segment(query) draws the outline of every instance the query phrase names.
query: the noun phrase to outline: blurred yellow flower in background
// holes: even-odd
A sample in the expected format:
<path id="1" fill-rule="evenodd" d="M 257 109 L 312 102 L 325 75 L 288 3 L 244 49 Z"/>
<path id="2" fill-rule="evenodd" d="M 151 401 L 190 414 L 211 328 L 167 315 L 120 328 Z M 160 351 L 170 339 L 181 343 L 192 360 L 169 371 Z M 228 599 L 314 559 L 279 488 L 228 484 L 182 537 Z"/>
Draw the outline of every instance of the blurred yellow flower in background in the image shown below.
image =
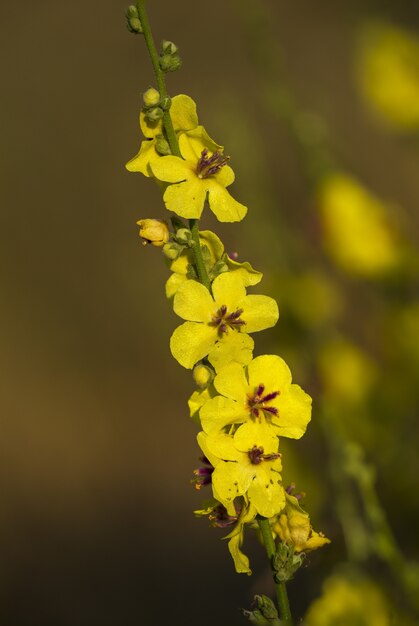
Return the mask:
<path id="1" fill-rule="evenodd" d="M 366 579 L 352 578 L 335 575 L 326 580 L 323 589 L 323 595 L 312 603 L 306 615 L 304 626 L 389 626 L 395 623 L 391 620 L 390 611 L 386 599 L 378 587 Z"/>
<path id="2" fill-rule="evenodd" d="M 378 277 L 396 268 L 400 262 L 401 251 L 399 247 L 398 236 L 395 226 L 391 221 L 391 210 L 386 204 L 372 194 L 355 179 L 344 173 L 335 173 L 324 178 L 318 190 L 318 203 L 323 230 L 324 246 L 337 265 L 350 274 L 365 277 Z"/>
<path id="3" fill-rule="evenodd" d="M 370 24 L 362 29 L 357 58 L 357 73 L 361 90 L 369 104 L 380 117 L 398 129 L 405 130 L 417 130 L 419 126 L 419 39 L 400 28 L 384 22 Z"/>

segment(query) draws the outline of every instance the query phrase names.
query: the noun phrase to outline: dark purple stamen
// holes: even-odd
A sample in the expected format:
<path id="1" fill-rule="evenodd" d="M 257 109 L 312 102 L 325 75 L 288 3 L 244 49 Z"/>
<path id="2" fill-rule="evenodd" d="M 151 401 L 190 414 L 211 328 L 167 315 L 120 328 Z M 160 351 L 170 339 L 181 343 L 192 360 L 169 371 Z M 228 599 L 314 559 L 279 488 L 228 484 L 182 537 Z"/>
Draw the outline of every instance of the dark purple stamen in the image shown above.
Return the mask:
<path id="1" fill-rule="evenodd" d="M 196 172 L 200 179 L 207 178 L 216 174 L 228 161 L 230 157 L 225 157 L 222 153 L 218 151 L 214 152 L 211 156 L 208 156 L 208 150 L 204 149 L 202 152 L 197 165 Z"/>
<path id="2" fill-rule="evenodd" d="M 212 479 L 212 475 L 214 468 L 205 456 L 204 456 L 199 459 L 207 466 L 203 467 L 193 470 L 195 477 L 191 482 L 195 482 L 195 486 L 198 491 L 201 487 L 205 486 L 211 483 Z"/>
<path id="3" fill-rule="evenodd" d="M 243 309 L 237 309 L 233 312 L 228 314 L 227 307 L 226 305 L 222 305 L 218 310 L 212 317 L 210 324 L 212 326 L 218 327 L 218 334 L 221 338 L 224 333 L 228 332 L 229 327 L 230 329 L 238 328 L 246 324 L 246 321 L 239 319 L 243 312 Z"/>
<path id="4" fill-rule="evenodd" d="M 248 455 L 251 463 L 256 465 L 261 463 L 264 460 L 270 461 L 271 460 L 275 460 L 281 457 L 281 454 L 279 453 L 264 454 L 264 447 L 254 445 L 252 449 L 248 451 Z"/>
<path id="5" fill-rule="evenodd" d="M 254 395 L 248 395 L 248 406 L 251 412 L 254 417 L 259 417 L 259 411 L 263 411 L 276 416 L 278 415 L 278 408 L 271 406 L 266 406 L 266 404 L 270 402 L 276 398 L 280 393 L 280 391 L 271 392 L 263 396 L 265 389 L 265 384 L 259 384 L 255 389 Z"/>
<path id="6" fill-rule="evenodd" d="M 241 511 L 241 507 L 238 506 L 234 503 L 237 514 L 236 516 L 232 516 L 228 515 L 226 508 L 221 504 L 217 505 L 212 511 L 209 515 L 209 519 L 213 526 L 222 528 L 230 526 L 235 524 Z"/>

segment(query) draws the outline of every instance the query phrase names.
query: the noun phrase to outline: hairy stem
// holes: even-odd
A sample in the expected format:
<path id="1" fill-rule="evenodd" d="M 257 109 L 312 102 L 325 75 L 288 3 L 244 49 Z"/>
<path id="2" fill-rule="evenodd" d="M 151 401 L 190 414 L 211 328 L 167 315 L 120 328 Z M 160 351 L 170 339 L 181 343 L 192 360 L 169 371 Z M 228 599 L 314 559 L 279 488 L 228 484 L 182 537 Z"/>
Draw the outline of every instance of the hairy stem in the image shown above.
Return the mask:
<path id="1" fill-rule="evenodd" d="M 279 582 L 280 583 L 275 582 L 278 606 L 279 607 L 281 622 L 284 626 L 293 626 L 293 622 L 289 604 L 285 581 Z M 272 569 L 273 559 L 276 553 L 276 546 L 272 534 L 271 528 L 268 519 L 258 515 L 257 519 L 269 561 Z"/>
<path id="2" fill-rule="evenodd" d="M 137 0 L 137 9 L 147 47 L 153 67 L 159 92 L 162 99 L 168 97 L 164 72 L 160 69 L 159 56 L 154 41 L 145 5 L 145 0 Z M 189 224 L 192 235 L 193 244 L 192 247 L 197 271 L 200 282 L 210 291 L 210 282 L 206 268 L 203 260 L 201 247 L 199 237 L 199 220 L 195 219 L 190 219 Z M 171 119 L 170 110 L 164 112 L 163 121 L 163 125 L 166 137 L 173 155 L 177 156 L 182 158 L 175 130 Z"/>

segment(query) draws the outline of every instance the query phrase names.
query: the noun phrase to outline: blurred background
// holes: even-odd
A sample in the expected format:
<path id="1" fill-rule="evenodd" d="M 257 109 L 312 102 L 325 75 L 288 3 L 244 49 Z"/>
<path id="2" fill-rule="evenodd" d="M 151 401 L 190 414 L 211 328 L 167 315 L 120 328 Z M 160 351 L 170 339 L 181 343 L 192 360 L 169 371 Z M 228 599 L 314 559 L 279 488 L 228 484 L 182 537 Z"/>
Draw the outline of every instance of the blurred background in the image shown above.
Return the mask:
<path id="1" fill-rule="evenodd" d="M 202 499 L 189 483 L 199 454 L 185 402 L 193 389 L 191 376 L 172 359 L 167 342 L 178 321 L 163 293 L 168 271 L 157 249 L 141 247 L 135 222 L 144 217 L 166 217 L 158 188 L 140 175 L 126 172 L 124 165 L 138 150 L 141 139 L 138 121 L 142 92 L 154 83 L 143 40 L 125 30 L 125 5 L 107 0 L 95 5 L 77 0 L 67 4 L 41 0 L 36 3 L 10 3 L 0 8 L 1 127 L 1 271 L 0 622 L 8 626 L 93 626 L 187 624 L 239 626 L 254 594 L 271 591 L 263 552 L 249 531 L 245 544 L 254 576 L 237 576 L 221 534 L 193 516 Z M 238 225 L 216 225 L 207 217 L 201 227 L 215 229 L 227 247 L 265 273 L 263 283 L 254 291 L 276 297 L 282 314 L 276 328 L 256 336 L 256 354 L 278 353 L 288 361 L 297 382 L 314 397 L 313 419 L 303 440 L 284 444 L 285 480 L 304 492 L 314 527 L 332 539 L 332 545 L 312 554 L 289 588 L 294 615 L 310 626 L 378 626 L 419 624 L 418 453 L 419 345 L 418 236 L 419 214 L 419 6 L 416 2 L 340 1 L 213 0 L 210 5 L 162 0 L 148 3 L 156 40 L 171 39 L 180 46 L 183 69 L 167 77 L 170 94 L 187 93 L 197 101 L 200 120 L 231 157 L 236 176 L 232 194 L 250 207 L 247 219 Z"/>

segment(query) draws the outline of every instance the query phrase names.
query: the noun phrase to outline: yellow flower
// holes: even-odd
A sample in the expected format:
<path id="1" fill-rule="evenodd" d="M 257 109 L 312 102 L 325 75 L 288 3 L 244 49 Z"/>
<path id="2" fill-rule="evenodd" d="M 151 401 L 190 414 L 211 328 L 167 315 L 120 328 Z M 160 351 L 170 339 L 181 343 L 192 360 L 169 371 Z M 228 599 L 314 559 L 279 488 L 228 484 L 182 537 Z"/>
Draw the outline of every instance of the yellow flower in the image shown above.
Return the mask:
<path id="1" fill-rule="evenodd" d="M 205 252 L 204 258 L 208 273 L 211 276 L 215 268 L 216 263 L 222 260 L 225 264 L 229 271 L 237 272 L 240 276 L 245 287 L 256 285 L 261 281 L 263 274 L 252 267 L 250 263 L 246 262 L 241 263 L 232 259 L 225 253 L 223 244 L 216 234 L 208 230 L 200 231 L 199 235 L 201 246 Z M 179 257 L 170 263 L 170 269 L 173 273 L 166 282 L 166 295 L 169 299 L 174 296 L 179 286 L 187 280 L 190 268 L 194 266 L 194 258 L 193 251 L 189 248 L 185 248 Z"/>
<path id="2" fill-rule="evenodd" d="M 169 232 L 167 224 L 165 221 L 154 219 L 144 219 L 137 222 L 140 227 L 139 235 L 143 240 L 143 244 L 145 245 L 149 243 L 157 247 L 161 247 L 165 245 L 169 239 Z"/>
<path id="3" fill-rule="evenodd" d="M 142 110 L 140 116 L 140 127 L 146 139 L 142 142 L 139 153 L 126 164 L 126 170 L 133 172 L 139 172 L 148 177 L 152 176 L 150 164 L 162 157 L 156 149 L 156 144 L 163 135 L 163 124 L 161 119 L 154 122 L 149 121 Z M 175 132 L 190 131 L 198 126 L 198 121 L 195 102 L 187 95 L 181 94 L 173 97 L 170 112 Z"/>
<path id="4" fill-rule="evenodd" d="M 224 505 L 229 515 L 234 515 L 235 511 L 234 501 L 236 497 L 245 495 L 259 514 L 265 517 L 271 517 L 279 513 L 285 504 L 285 492 L 282 484 L 280 472 L 282 468 L 281 456 L 278 450 L 278 439 L 267 426 L 249 422 L 238 429 L 234 435 L 221 432 L 209 435 L 202 431 L 198 434 L 198 442 L 204 454 L 214 468 L 212 475 L 213 496 Z"/>
<path id="5" fill-rule="evenodd" d="M 210 433 L 219 431 L 229 424 L 242 424 L 250 421 L 261 426 L 268 425 L 276 436 L 300 438 L 304 433 L 311 416 L 311 398 L 297 385 L 292 383 L 291 372 L 283 359 L 275 355 L 263 355 L 255 358 L 244 368 L 237 363 L 232 362 L 221 369 L 215 378 L 213 383 L 217 391 L 221 394 L 205 403 L 200 412 L 203 431 Z"/>
<path id="6" fill-rule="evenodd" d="M 247 212 L 247 208 L 232 198 L 226 189 L 234 180 L 233 170 L 227 165 L 228 158 L 223 155 L 221 146 L 212 141 L 202 126 L 198 126 L 195 130 L 179 135 L 179 147 L 183 158 L 168 155 L 153 161 L 150 165 L 153 174 L 157 179 L 171 184 L 167 188 L 163 197 L 167 209 L 182 217 L 190 219 L 200 218 L 207 198 L 210 207 L 220 222 L 234 222 L 242 220 Z"/>
<path id="7" fill-rule="evenodd" d="M 369 277 L 379 276 L 397 267 L 400 260 L 400 252 L 397 233 L 390 220 L 390 213 L 388 207 L 354 179 L 347 175 L 337 173 L 324 179 L 319 190 L 319 205 L 323 227 L 325 246 L 331 256 L 340 267 L 351 274 Z"/>
<path id="8" fill-rule="evenodd" d="M 224 539 L 229 539 L 228 546 L 229 550 L 234 562 L 236 573 L 244 573 L 248 575 L 252 575 L 248 557 L 243 553 L 241 549 L 244 539 L 244 531 L 246 524 L 251 524 L 254 520 L 257 514 L 255 507 L 250 502 L 245 502 L 235 527 Z"/>
<path id="9" fill-rule="evenodd" d="M 326 580 L 323 589 L 323 595 L 312 603 L 303 622 L 308 626 L 390 626 L 394 623 L 391 617 L 389 607 L 383 594 L 377 586 L 366 579 L 351 577 L 346 578 L 341 575 L 335 575 Z"/>
<path id="10" fill-rule="evenodd" d="M 330 543 L 330 540 L 321 533 L 315 532 L 311 525 L 309 515 L 300 506 L 297 498 L 286 493 L 286 499 L 284 511 L 280 513 L 276 521 L 272 526 L 272 530 L 283 541 L 293 546 L 296 552 L 309 551 L 319 548 L 326 544 Z"/>
<path id="11" fill-rule="evenodd" d="M 278 308 L 274 299 L 261 295 L 247 295 L 240 276 L 233 272 L 228 272 L 219 275 L 212 283 L 213 297 L 203 285 L 194 280 L 188 280 L 179 287 L 174 299 L 174 312 L 187 321 L 176 329 L 172 335 L 170 343 L 172 355 L 183 366 L 190 369 L 200 360 L 208 355 L 209 361 L 213 364 L 214 359 L 218 367 L 231 359 L 229 354 L 234 353 L 237 360 L 242 363 L 250 362 L 252 356 L 253 342 L 247 334 L 262 330 L 273 326 L 278 318 Z M 229 344 L 229 349 L 218 344 Z M 239 333 L 239 337 L 234 336 Z"/>
<path id="12" fill-rule="evenodd" d="M 381 23 L 372 23 L 363 30 L 358 54 L 357 67 L 360 85 L 369 103 L 380 116 L 395 127 L 404 130 L 417 130 L 419 126 L 419 39 L 406 31 L 391 24 Z"/>

